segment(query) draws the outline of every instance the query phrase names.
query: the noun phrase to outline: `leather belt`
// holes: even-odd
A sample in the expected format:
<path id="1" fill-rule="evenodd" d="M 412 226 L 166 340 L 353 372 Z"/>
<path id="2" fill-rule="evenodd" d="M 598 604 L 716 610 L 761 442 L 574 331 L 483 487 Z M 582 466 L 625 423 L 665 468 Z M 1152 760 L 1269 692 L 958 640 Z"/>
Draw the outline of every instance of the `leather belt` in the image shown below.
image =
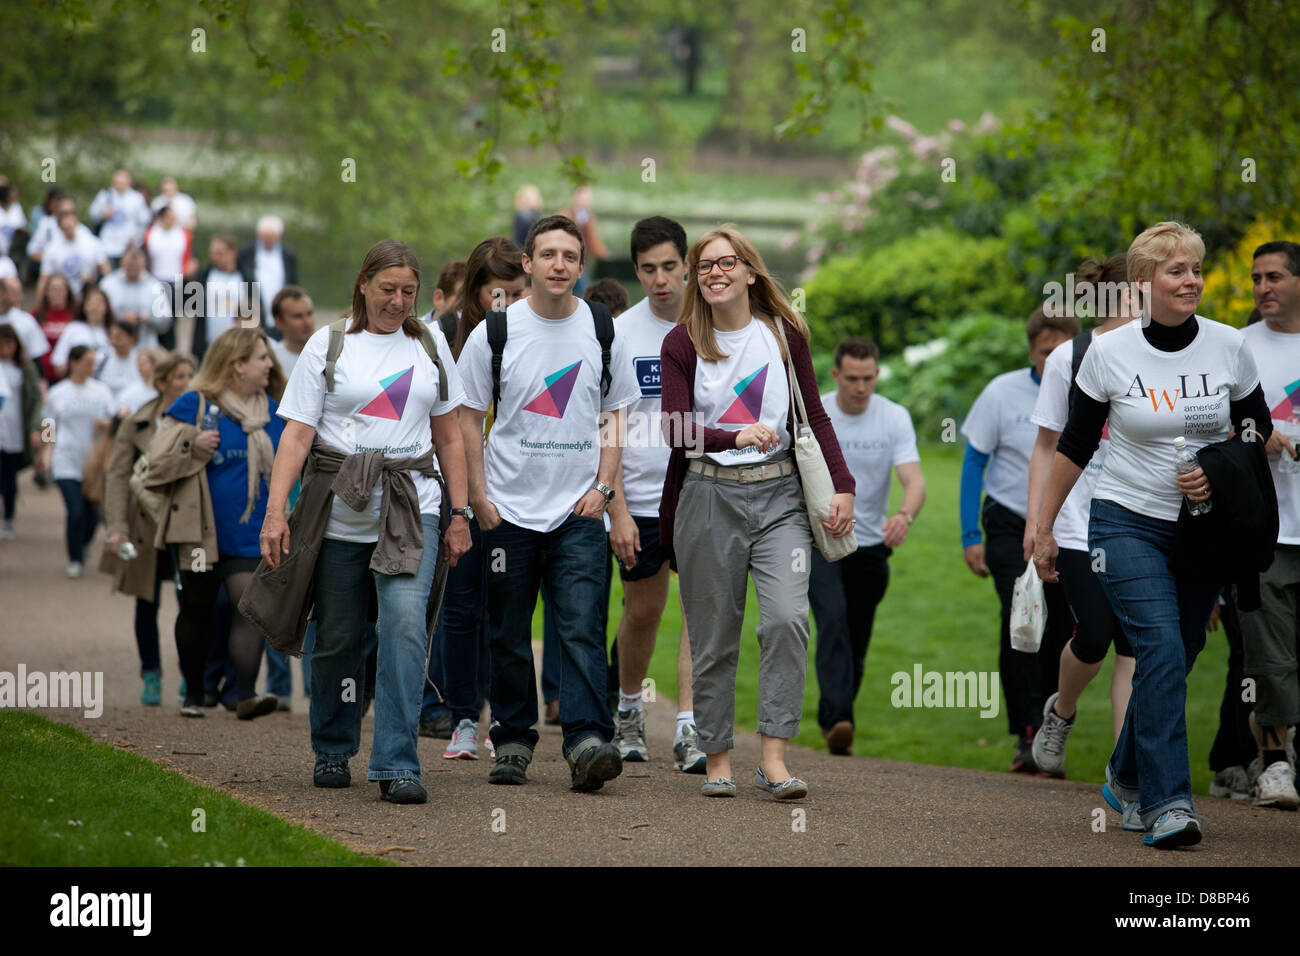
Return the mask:
<path id="1" fill-rule="evenodd" d="M 788 456 L 780 461 L 746 466 L 722 466 L 700 459 L 691 459 L 688 464 L 688 471 L 696 473 L 708 478 L 717 478 L 745 483 L 760 482 L 794 474 L 795 467 L 793 459 Z"/>

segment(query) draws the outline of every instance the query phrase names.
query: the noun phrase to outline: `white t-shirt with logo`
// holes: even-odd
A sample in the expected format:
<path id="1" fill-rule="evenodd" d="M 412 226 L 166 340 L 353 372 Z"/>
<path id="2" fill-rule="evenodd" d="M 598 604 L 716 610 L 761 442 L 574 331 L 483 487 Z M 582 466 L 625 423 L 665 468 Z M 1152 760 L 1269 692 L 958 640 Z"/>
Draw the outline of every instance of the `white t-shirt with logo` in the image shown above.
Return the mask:
<path id="1" fill-rule="evenodd" d="M 1024 518 L 1028 509 L 1028 465 L 1037 436 L 1037 427 L 1029 417 L 1039 394 L 1039 385 L 1033 380 L 1031 367 L 1000 374 L 989 382 L 973 404 L 961 430 L 976 450 L 991 457 L 984 478 L 984 491 L 994 501 Z"/>
<path id="2" fill-rule="evenodd" d="M 447 401 L 438 400 L 438 373 L 419 339 L 408 337 L 402 330 L 386 335 L 366 331 L 345 335 L 343 349 L 335 364 L 335 391 L 327 393 L 324 370 L 330 332 L 328 326 L 318 329 L 307 342 L 290 377 L 277 412 L 284 419 L 311 425 L 324 442 L 350 455 L 377 449 L 387 458 L 417 458 L 433 447 L 430 417 L 451 413 L 465 399 L 459 374 L 450 359 L 451 350 L 439 331 L 434 329 L 435 342 L 447 376 Z M 355 512 L 336 496 L 325 536 L 332 539 L 365 543 L 378 541 L 383 479 L 376 480 L 368 510 Z M 441 514 L 441 491 L 436 479 L 412 472 L 422 514 Z"/>
<path id="3" fill-rule="evenodd" d="M 1133 322 L 1098 338 L 1086 354 L 1077 379 L 1080 390 L 1097 401 L 1110 403 L 1108 426 L 1110 445 L 1093 497 L 1113 501 L 1134 512 L 1162 520 L 1177 521 L 1182 499 L 1175 482 L 1173 438 L 1185 436 L 1187 448 L 1194 452 L 1207 445 L 1227 439 L 1230 425 L 1230 401 L 1246 398 L 1260 383 L 1255 361 L 1241 331 L 1197 315 L 1198 332 L 1190 345 L 1176 352 L 1162 352 L 1147 342 L 1140 322 Z"/>
<path id="4" fill-rule="evenodd" d="M 150 347 L 158 344 L 158 335 L 169 330 L 172 323 L 172 312 L 168 287 L 152 275 L 142 271 L 135 282 L 127 280 L 124 270 L 119 269 L 106 276 L 99 284 L 109 300 L 115 315 L 121 318 L 130 312 L 145 317 L 139 323 L 138 347 Z"/>
<path id="5" fill-rule="evenodd" d="M 1091 497 L 1102 470 L 1108 447 L 1108 427 L 1104 426 L 1102 441 L 1061 508 L 1054 526 L 1054 535 L 1061 549 L 1089 551 L 1087 540 Z M 1045 363 L 1042 383 L 1031 420 L 1035 425 L 1059 432 L 1064 431 L 1069 417 L 1069 394 L 1072 383 L 1073 339 L 1054 348 Z M 1094 330 L 1093 345 L 1098 336 Z"/>
<path id="6" fill-rule="evenodd" d="M 107 257 L 101 241 L 91 233 L 77 230 L 72 240 L 68 240 L 62 231 L 57 232 L 42 255 L 40 275 L 60 274 L 66 277 L 75 295 L 81 295 L 86 277 L 97 275 L 99 264 L 106 261 Z"/>
<path id="7" fill-rule="evenodd" d="M 55 442 L 50 466 L 55 480 L 68 479 L 81 480 L 94 440 L 94 424 L 99 418 L 112 418 L 117 408 L 109 388 L 102 382 L 90 378 L 78 386 L 68 378 L 50 388 L 42 414 L 43 418 L 53 419 L 55 424 Z"/>
<path id="8" fill-rule="evenodd" d="M 1280 430 L 1295 443 L 1300 442 L 1300 335 L 1278 332 L 1268 327 L 1265 320 L 1243 328 L 1242 333 L 1255 361 L 1274 427 Z M 1300 545 L 1300 473 L 1283 474 L 1279 470 L 1281 455 L 1269 457 L 1278 500 L 1280 544 Z"/>
<path id="9" fill-rule="evenodd" d="M 602 354 L 590 308 L 581 298 L 573 314 L 557 321 L 536 315 L 525 297 L 507 307 L 507 341 L 502 355 L 500 402 L 485 453 L 486 493 L 505 521 L 534 531 L 547 532 L 560 526 L 597 479 L 600 449 L 599 413 L 627 407 L 640 396 L 625 338 L 617 330 L 611 350 L 609 394 L 601 397 Z M 470 334 L 457 364 L 464 381 L 467 407 L 486 412 L 492 404 L 492 354 L 484 320 Z"/>
<path id="10" fill-rule="evenodd" d="M 774 430 L 779 442 L 772 452 L 752 446 L 741 449 L 731 448 L 704 456 L 720 465 L 735 466 L 758 464 L 789 449 L 791 443 L 787 428 L 790 406 L 788 376 L 777 338 L 761 320 L 751 317 L 751 321 L 739 331 L 714 331 L 718 349 L 729 357 L 716 362 L 697 360 L 694 387 L 694 406 L 698 421 L 705 427 L 737 432 L 760 421 Z"/>
<path id="11" fill-rule="evenodd" d="M 102 327 L 94 327 L 83 321 L 73 321 L 64 328 L 54 347 L 51 362 L 55 367 L 66 365 L 72 348 L 79 345 L 87 346 L 97 353 L 96 368 L 112 351 L 107 331 Z"/>
<path id="12" fill-rule="evenodd" d="M 627 421 L 627 442 L 622 454 L 623 488 L 628 511 L 634 516 L 649 517 L 657 516 L 671 450 L 664 438 L 661 425 L 661 351 L 664 338 L 676 324 L 658 317 L 652 312 L 648 296 L 625 311 L 615 321 L 617 337 L 625 339 L 626 351 L 639 392 L 639 398 L 629 407 Z"/>
<path id="13" fill-rule="evenodd" d="M 50 351 L 50 344 L 39 323 L 31 314 L 14 306 L 6 313 L 0 315 L 0 324 L 7 324 L 13 327 L 22 344 L 28 360 L 38 359 Z"/>
<path id="14" fill-rule="evenodd" d="M 904 407 L 879 394 L 872 395 L 864 413 L 852 415 L 840 408 L 834 391 L 820 396 L 840 445 L 847 465 L 856 482 L 857 491 L 854 503 L 855 532 L 859 545 L 866 547 L 884 544 L 883 528 L 888 508 L 892 468 L 920 460 L 914 428 L 909 414 Z"/>
<path id="15" fill-rule="evenodd" d="M 17 453 L 22 452 L 27 443 L 22 415 L 22 369 L 12 362 L 0 360 L 0 451 L 8 453 Z"/>
<path id="16" fill-rule="evenodd" d="M 104 220 L 100 235 L 107 254 L 115 258 L 121 256 L 130 244 L 139 242 L 151 218 L 151 214 L 142 194 L 132 187 L 119 194 L 112 187 L 99 191 L 90 208 L 90 214 L 93 219 L 99 219 L 108 208 L 112 207 L 112 214 Z"/>

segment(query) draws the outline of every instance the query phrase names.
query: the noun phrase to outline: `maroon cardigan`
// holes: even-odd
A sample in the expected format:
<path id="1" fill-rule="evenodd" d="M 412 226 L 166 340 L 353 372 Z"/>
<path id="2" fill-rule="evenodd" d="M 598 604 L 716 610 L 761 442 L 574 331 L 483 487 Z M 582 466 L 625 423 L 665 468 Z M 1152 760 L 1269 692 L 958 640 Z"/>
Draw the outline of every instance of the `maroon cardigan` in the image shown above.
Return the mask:
<path id="1" fill-rule="evenodd" d="M 660 543 L 664 548 L 671 548 L 677 502 L 687 468 L 686 447 L 703 448 L 704 453 L 715 453 L 734 448 L 738 432 L 702 426 L 692 420 L 697 354 L 684 325 L 678 325 L 664 339 L 661 351 L 661 403 L 665 439 L 672 447 L 659 511 Z M 822 403 L 807 341 L 786 321 L 785 330 L 797 378 L 812 429 L 826 460 L 836 493 L 855 494 L 855 481 L 844 460 L 840 446 Z M 793 421 L 795 409 L 791 407 L 786 426 L 792 442 L 794 437 Z"/>

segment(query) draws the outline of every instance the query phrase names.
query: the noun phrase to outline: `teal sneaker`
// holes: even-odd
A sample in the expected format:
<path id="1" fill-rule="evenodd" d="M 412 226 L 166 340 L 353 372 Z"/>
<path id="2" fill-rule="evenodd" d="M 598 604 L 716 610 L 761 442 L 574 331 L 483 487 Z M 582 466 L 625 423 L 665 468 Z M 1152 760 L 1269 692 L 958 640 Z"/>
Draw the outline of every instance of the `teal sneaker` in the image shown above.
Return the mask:
<path id="1" fill-rule="evenodd" d="M 161 671 L 146 671 L 143 675 L 143 687 L 140 698 L 141 704 L 145 706 L 161 706 Z"/>

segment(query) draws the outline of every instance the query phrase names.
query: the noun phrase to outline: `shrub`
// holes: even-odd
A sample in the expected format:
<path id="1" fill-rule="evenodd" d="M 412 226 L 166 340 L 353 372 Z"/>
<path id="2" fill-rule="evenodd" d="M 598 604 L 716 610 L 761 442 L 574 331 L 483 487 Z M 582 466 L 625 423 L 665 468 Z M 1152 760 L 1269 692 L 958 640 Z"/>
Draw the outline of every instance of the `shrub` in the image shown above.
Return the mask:
<path id="1" fill-rule="evenodd" d="M 1026 317 L 1037 301 L 1031 290 L 1021 283 L 1007 261 L 1005 241 L 995 238 L 973 238 L 951 230 L 929 228 L 870 252 L 831 260 L 806 285 L 808 314 L 815 349 L 833 349 L 837 342 L 850 335 L 865 335 L 875 340 L 884 352 L 896 352 L 906 345 L 924 342 L 940 334 L 942 323 L 958 316 L 987 313 Z"/>

